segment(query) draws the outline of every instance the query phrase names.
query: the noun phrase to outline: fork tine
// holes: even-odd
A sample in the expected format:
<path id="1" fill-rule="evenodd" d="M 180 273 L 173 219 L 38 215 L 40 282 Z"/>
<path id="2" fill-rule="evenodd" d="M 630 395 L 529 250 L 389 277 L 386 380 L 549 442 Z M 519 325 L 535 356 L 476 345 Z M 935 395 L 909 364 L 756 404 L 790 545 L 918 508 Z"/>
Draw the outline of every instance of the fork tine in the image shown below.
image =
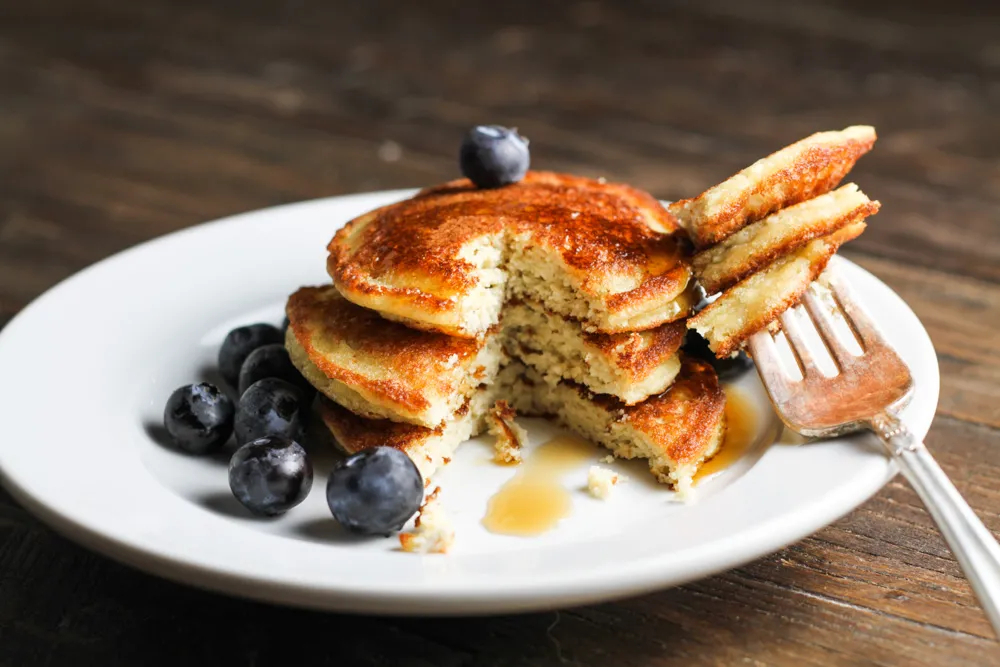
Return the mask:
<path id="1" fill-rule="evenodd" d="M 805 340 L 795 312 L 796 308 L 792 307 L 782 313 L 780 317 L 783 331 L 788 339 L 793 352 L 798 359 L 802 374 L 804 379 L 811 375 L 822 375 Z"/>
<path id="2" fill-rule="evenodd" d="M 833 326 L 833 321 L 828 310 L 830 305 L 823 302 L 816 293 L 812 284 L 805 295 L 804 304 L 824 342 L 836 361 L 838 366 L 843 369 L 859 358 L 852 354 L 840 340 L 840 336 Z"/>
<path id="3" fill-rule="evenodd" d="M 875 324 L 867 314 L 860 306 L 854 296 L 853 290 L 837 271 L 833 271 L 828 268 L 823 277 L 833 292 L 847 320 L 857 335 L 865 351 L 880 344 L 882 337 Z"/>
<path id="4" fill-rule="evenodd" d="M 770 333 L 765 330 L 753 335 L 749 341 L 749 351 L 759 372 L 760 377 L 774 402 L 780 402 L 791 393 L 794 381 L 786 371 L 782 362 L 775 343 Z"/>

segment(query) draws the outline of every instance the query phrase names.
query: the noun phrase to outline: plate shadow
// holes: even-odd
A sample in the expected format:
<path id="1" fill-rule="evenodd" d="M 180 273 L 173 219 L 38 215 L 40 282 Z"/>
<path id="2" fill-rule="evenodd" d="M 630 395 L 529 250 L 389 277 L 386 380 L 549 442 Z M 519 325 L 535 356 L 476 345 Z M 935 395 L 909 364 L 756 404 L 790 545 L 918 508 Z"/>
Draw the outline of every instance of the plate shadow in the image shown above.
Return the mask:
<path id="1" fill-rule="evenodd" d="M 295 536 L 311 541 L 327 544 L 352 544 L 374 540 L 389 539 L 378 536 L 364 536 L 351 533 L 333 518 L 312 519 L 305 522 L 293 525 L 290 529 Z"/>
<path id="2" fill-rule="evenodd" d="M 234 440 L 230 438 L 220 450 L 207 455 L 199 455 L 186 453 L 175 445 L 165 427 L 159 422 L 148 421 L 143 423 L 143 429 L 149 438 L 158 445 L 178 455 L 207 462 L 216 465 L 228 467 L 229 462 L 236 448 Z"/>
<path id="3" fill-rule="evenodd" d="M 231 493 L 224 491 L 212 491 L 194 499 L 197 504 L 215 513 L 232 518 L 251 519 L 265 522 L 272 521 L 281 517 L 270 517 L 255 515 L 242 505 Z"/>

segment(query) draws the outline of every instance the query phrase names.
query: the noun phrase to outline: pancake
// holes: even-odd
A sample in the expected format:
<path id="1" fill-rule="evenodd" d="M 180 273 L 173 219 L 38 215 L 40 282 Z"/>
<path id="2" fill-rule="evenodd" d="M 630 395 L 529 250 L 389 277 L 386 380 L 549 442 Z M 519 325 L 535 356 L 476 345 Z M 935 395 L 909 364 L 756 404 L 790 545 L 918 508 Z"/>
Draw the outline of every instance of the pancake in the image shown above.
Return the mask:
<path id="1" fill-rule="evenodd" d="M 546 384 L 533 369 L 517 365 L 504 368 L 498 378 L 509 401 L 522 414 L 551 416 L 577 434 L 610 450 L 619 458 L 644 458 L 657 480 L 674 488 L 683 496 L 691 491 L 693 476 L 702 462 L 713 455 L 721 445 L 725 430 L 725 395 L 711 364 L 686 357 L 676 381 L 668 390 L 634 406 L 627 406 L 611 397 L 595 395 L 576 383 L 564 382 L 554 387 Z"/>
<path id="2" fill-rule="evenodd" d="M 688 327 L 697 331 L 708 341 L 710 349 L 721 359 L 738 351 L 753 334 L 766 328 L 783 312 L 798 302 L 811 282 L 821 273 L 840 245 L 855 238 L 862 233 L 866 226 L 864 222 L 855 222 L 829 235 L 812 240 L 804 246 L 784 256 L 725 291 L 712 303 L 688 320 Z"/>
<path id="3" fill-rule="evenodd" d="M 585 334 L 577 323 L 542 311 L 538 305 L 512 301 L 504 313 L 501 333 L 493 332 L 481 340 L 452 337 L 436 332 L 421 331 L 385 319 L 344 299 L 332 285 L 302 288 L 290 297 L 286 309 L 290 324 L 285 344 L 294 365 L 319 392 L 360 415 L 431 427 L 439 426 L 464 404 L 480 384 L 489 384 L 502 364 L 513 354 L 536 366 L 552 384 L 566 378 L 580 382 L 595 392 L 612 394 L 631 404 L 666 389 L 680 368 L 677 353 L 686 330 L 682 322 L 671 323 L 637 334 Z"/>
<path id="4" fill-rule="evenodd" d="M 596 393 L 613 395 L 627 404 L 634 404 L 669 387 L 680 368 L 680 361 L 677 353 L 684 340 L 687 326 L 682 322 L 667 323 L 646 331 L 614 334 L 593 334 L 583 332 L 578 323 L 548 313 L 536 303 L 511 301 L 504 309 L 502 324 L 503 347 L 508 354 L 535 368 L 550 385 L 568 379 L 581 384 Z"/>
<path id="5" fill-rule="evenodd" d="M 778 258 L 804 245 L 813 239 L 823 236 L 875 214 L 879 210 L 880 202 L 870 200 L 855 184 L 848 184 L 830 192 L 781 210 L 745 227 L 719 243 L 695 255 L 693 261 L 695 276 L 708 294 L 714 294 L 730 287 Z"/>
<path id="6" fill-rule="evenodd" d="M 317 396 L 316 411 L 334 438 L 337 446 L 348 455 L 379 446 L 388 446 L 401 450 L 411 458 L 427 483 L 436 470 L 450 461 L 459 445 L 485 430 L 485 417 L 494 401 L 495 389 L 482 385 L 444 424 L 431 428 L 381 419 L 363 417 L 322 396 Z"/>
<path id="7" fill-rule="evenodd" d="M 552 388 L 533 370 L 516 362 L 504 368 L 493 386 L 479 388 L 468 402 L 445 424 L 433 429 L 381 419 L 364 418 L 322 397 L 318 398 L 317 411 L 341 449 L 349 454 L 378 446 L 391 446 L 407 453 L 427 480 L 441 466 L 450 461 L 461 442 L 485 430 L 486 417 L 496 399 L 505 399 L 521 413 L 552 416 L 583 437 L 606 447 L 622 458 L 645 458 L 656 479 L 684 494 L 690 491 L 693 476 L 700 464 L 717 451 L 723 439 L 725 395 L 711 366 L 699 360 L 685 359 L 678 379 L 670 389 L 634 406 L 627 406 L 611 397 L 595 395 L 575 383 L 564 382 Z"/>
<path id="8" fill-rule="evenodd" d="M 586 331 L 612 333 L 649 329 L 687 315 L 694 301 L 689 285 L 691 272 L 684 240 L 673 217 L 651 195 L 627 186 L 549 172 L 529 172 L 522 182 L 500 188 L 480 190 L 464 179 L 427 189 L 410 199 L 378 209 L 349 222 L 329 243 L 328 271 L 339 291 L 352 302 L 414 327 L 461 337 L 480 337 L 496 325 L 507 296 L 537 301 L 552 312 L 578 320 Z"/>
<path id="9" fill-rule="evenodd" d="M 876 139 L 875 129 L 869 126 L 853 126 L 841 131 L 819 132 L 786 147 L 760 160 L 723 182 L 707 190 L 696 198 L 677 201 L 668 207 L 700 249 L 723 240 L 749 223 L 760 219 L 775 211 L 820 195 L 836 187 L 861 156 L 872 148 Z"/>
<path id="10" fill-rule="evenodd" d="M 286 309 L 290 324 L 285 343 L 293 363 L 312 385 L 323 394 L 359 414 L 430 426 L 439 425 L 465 403 L 479 385 L 490 380 L 497 372 L 502 356 L 499 336 L 492 334 L 481 340 L 464 339 L 411 329 L 401 324 L 387 321 L 374 312 L 357 306 L 344 299 L 332 286 L 302 288 L 289 297 Z"/>

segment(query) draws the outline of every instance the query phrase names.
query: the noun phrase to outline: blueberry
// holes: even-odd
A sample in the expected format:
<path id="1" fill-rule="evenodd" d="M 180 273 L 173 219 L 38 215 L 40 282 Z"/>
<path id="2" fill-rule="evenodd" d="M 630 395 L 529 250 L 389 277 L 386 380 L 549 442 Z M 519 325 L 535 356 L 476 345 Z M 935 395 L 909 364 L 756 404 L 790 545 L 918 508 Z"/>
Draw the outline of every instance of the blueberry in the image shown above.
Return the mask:
<path id="1" fill-rule="evenodd" d="M 721 380 L 727 380 L 732 379 L 751 369 L 753 365 L 751 358 L 741 350 L 736 356 L 720 359 L 711 351 L 707 340 L 693 329 L 688 329 L 683 347 L 684 352 L 690 356 L 700 358 L 711 363 Z"/>
<path id="2" fill-rule="evenodd" d="M 460 166 L 462 174 L 471 180 L 478 188 L 492 188 L 518 182 L 524 178 L 530 163 L 528 140 L 520 136 L 516 130 L 494 125 L 473 127 L 465 136 L 460 149 Z"/>
<path id="3" fill-rule="evenodd" d="M 236 451 L 230 461 L 228 472 L 230 487 L 235 497 L 252 512 L 259 515 L 272 516 L 283 513 L 301 503 L 311 490 L 313 479 L 313 469 L 304 448 L 296 442 L 283 437 L 269 436 L 245 444 Z"/>
<path id="4" fill-rule="evenodd" d="M 230 386 L 236 387 L 242 365 L 251 352 L 264 345 L 280 343 L 285 339 L 281 330 L 269 324 L 258 323 L 236 328 L 228 333 L 219 351 L 218 362 L 220 373 Z"/>
<path id="5" fill-rule="evenodd" d="M 386 535 L 399 530 L 418 510 L 422 502 L 424 486 L 422 476 L 410 458 L 402 451 L 389 447 L 377 447 L 363 451 L 344 460 L 330 475 L 326 491 L 327 501 L 334 517 L 351 532 L 367 535 Z"/>
<path id="6" fill-rule="evenodd" d="M 206 383 L 182 386 L 172 393 L 167 402 L 164 412 L 164 425 L 177 447 L 191 454 L 205 454 L 219 449 L 228 439 L 233 431 L 235 407 L 232 400 L 215 386 Z"/>
<path id="7" fill-rule="evenodd" d="M 275 378 L 264 378 L 251 385 L 241 397 L 237 407 L 234 426 L 237 443 L 242 444 L 268 436 L 279 436 L 294 440 L 300 440 L 308 408 L 301 391 L 291 384 L 283 380 Z"/>
<path id="8" fill-rule="evenodd" d="M 313 390 L 310 384 L 303 377 L 291 362 L 288 352 L 282 344 L 272 344 L 260 347 L 251 352 L 244 362 L 239 375 L 238 388 L 240 396 L 251 385 L 261 379 L 270 377 L 282 379 L 298 388 L 302 393 L 303 397 L 311 397 Z"/>

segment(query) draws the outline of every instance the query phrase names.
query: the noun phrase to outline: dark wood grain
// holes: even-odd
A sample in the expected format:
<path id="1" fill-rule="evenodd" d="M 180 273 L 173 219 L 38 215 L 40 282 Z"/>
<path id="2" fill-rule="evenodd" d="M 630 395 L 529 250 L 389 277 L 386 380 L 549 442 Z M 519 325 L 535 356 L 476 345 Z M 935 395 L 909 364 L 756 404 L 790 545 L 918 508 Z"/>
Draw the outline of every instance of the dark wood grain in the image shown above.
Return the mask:
<path id="1" fill-rule="evenodd" d="M 45 289 L 98 259 L 154 236 L 216 217 L 289 201 L 364 190 L 423 185 L 455 176 L 455 145 L 464 127 L 482 121 L 516 125 L 531 139 L 535 166 L 626 180 L 668 199 L 694 194 L 765 153 L 814 130 L 875 123 L 881 140 L 850 177 L 884 205 L 865 235 L 844 252 L 900 292 L 924 321 L 938 349 L 942 375 L 940 411 L 927 441 L 990 529 L 1000 530 L 1000 67 L 1000 11 L 994 3 L 828 2 L 713 1 L 532 3 L 368 2 L 143 0 L 138 2 L 49 0 L 0 4 L 0 327 Z M 90 554 L 45 529 L 7 496 L 0 494 L 0 665 L 348 664 L 441 665 L 1000 664 L 1000 650 L 963 577 L 912 490 L 898 480 L 862 507 L 816 535 L 748 566 L 685 587 L 621 602 L 546 614 L 480 619 L 370 619 L 283 609 L 216 596 L 158 580 Z"/>

